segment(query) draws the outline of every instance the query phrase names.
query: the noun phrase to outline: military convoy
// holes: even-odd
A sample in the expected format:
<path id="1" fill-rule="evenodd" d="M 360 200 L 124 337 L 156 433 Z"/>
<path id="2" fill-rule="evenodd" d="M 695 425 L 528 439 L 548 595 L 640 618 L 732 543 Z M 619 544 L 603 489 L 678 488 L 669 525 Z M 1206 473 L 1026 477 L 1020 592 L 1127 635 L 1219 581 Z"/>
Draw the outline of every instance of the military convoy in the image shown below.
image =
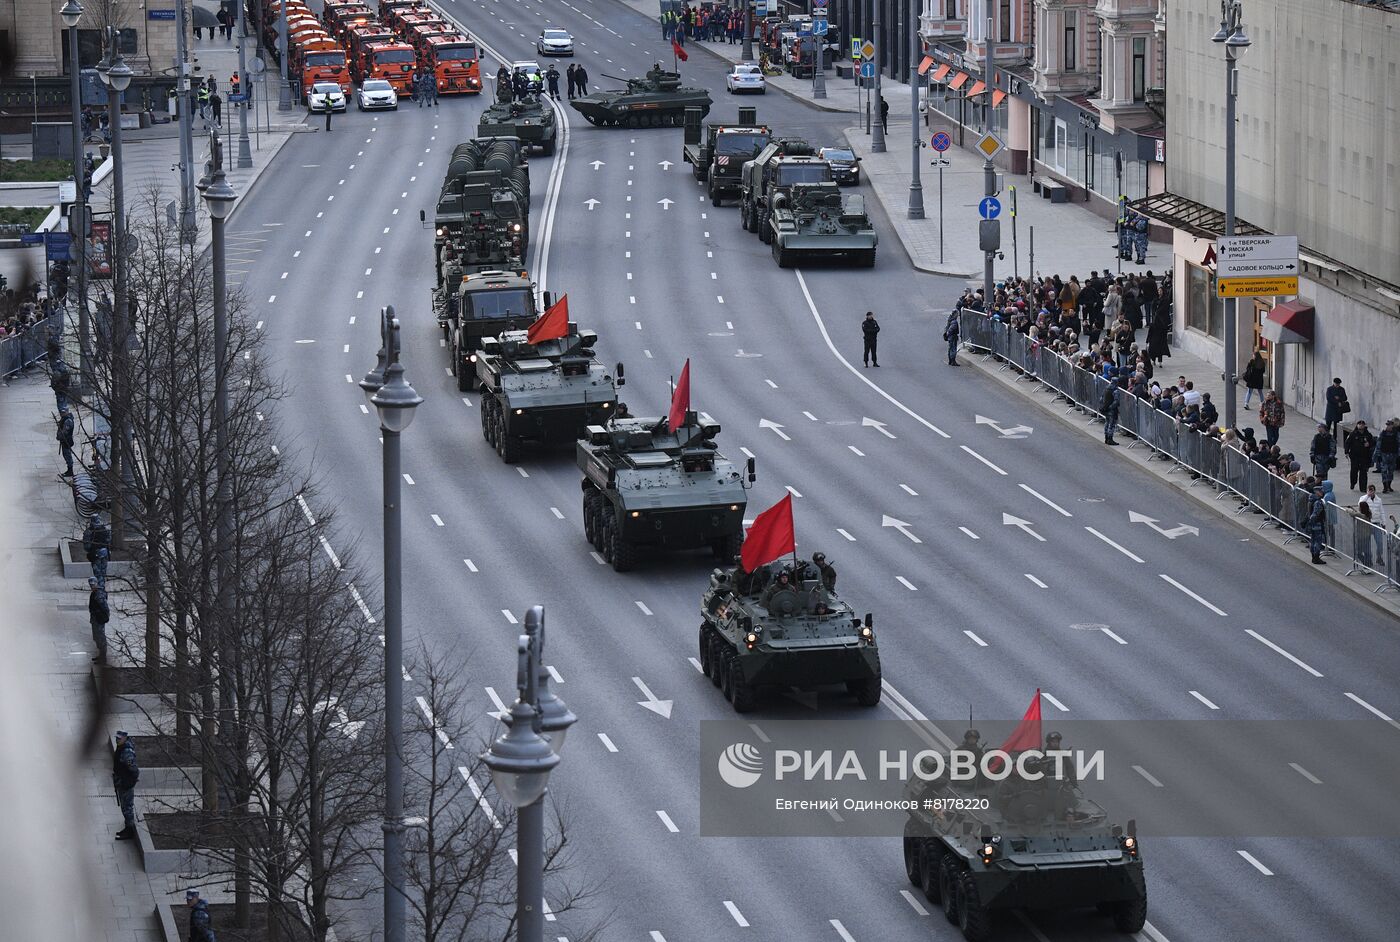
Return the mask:
<path id="1" fill-rule="evenodd" d="M 478 121 L 478 137 L 493 137 L 512 136 L 519 139 L 527 147 L 539 147 L 545 155 L 553 155 L 556 143 L 556 128 L 553 107 L 536 94 L 509 101 L 497 101 L 484 111 Z"/>
<path id="2" fill-rule="evenodd" d="M 861 267 L 873 267 L 878 239 L 872 223 L 865 212 L 863 196 L 844 195 L 836 182 L 825 183 L 797 183 L 775 192 L 771 198 L 767 233 L 773 256 L 779 267 L 789 267 L 804 259 L 846 258 Z"/>
<path id="3" fill-rule="evenodd" d="M 570 322 L 566 337 L 530 343 L 526 331 L 511 331 L 482 339 L 475 365 L 481 391 L 480 412 L 483 436 L 506 464 L 518 461 L 524 444 L 545 445 L 576 442 L 587 426 L 611 420 L 617 406 L 617 386 L 623 382 L 620 365 L 616 378 L 593 356 L 597 335 Z"/>
<path id="4" fill-rule="evenodd" d="M 622 80 L 609 75 L 604 77 L 625 82 L 625 90 L 601 90 L 572 99 L 570 103 L 591 125 L 636 128 L 680 125 L 686 109 L 692 107 L 700 109 L 702 117 L 709 112 L 711 101 L 708 91 L 702 88 L 681 86 L 679 73 L 664 70 L 658 62 L 644 77 Z"/>
<path id="5" fill-rule="evenodd" d="M 453 149 L 433 217 L 435 266 L 434 306 L 444 310 L 464 275 L 475 271 L 522 268 L 529 238 L 530 183 L 523 145 L 515 137 L 485 137 L 464 142 Z M 420 221 L 427 225 L 426 212 L 420 211 Z"/>
<path id="6" fill-rule="evenodd" d="M 761 241 L 768 244 L 769 220 L 772 199 L 775 194 L 797 183 L 823 183 L 832 181 L 831 169 L 826 162 L 815 156 L 815 149 L 806 141 L 794 138 L 775 138 L 768 143 L 756 157 L 743 165 L 740 186 L 740 209 L 741 223 L 746 231 L 759 233 Z"/>
<path id="7" fill-rule="evenodd" d="M 680 427 L 670 431 L 667 418 L 615 417 L 609 425 L 591 425 L 577 445 L 577 462 L 582 472 L 583 514 L 586 538 L 618 573 L 636 568 L 642 553 L 665 549 L 710 548 L 717 559 L 729 562 L 738 553 L 743 541 L 743 515 L 747 504 L 746 489 L 756 479 L 752 458 L 745 469 L 720 454 L 714 439 L 721 429 L 717 423 L 699 421 L 693 412 L 687 412 Z"/>
<path id="8" fill-rule="evenodd" d="M 771 139 L 770 129 L 757 123 L 755 107 L 740 107 L 736 125 L 712 122 L 702 128 L 702 114 L 700 110 L 687 108 L 685 114 L 683 161 L 692 165 L 695 178 L 707 182 L 707 192 L 712 205 L 720 206 L 723 198 L 737 198 L 740 192 L 742 169 L 745 163 L 758 155 Z"/>
<path id="9" fill-rule="evenodd" d="M 1013 909 L 1064 909 L 1092 907 L 1111 917 L 1117 930 L 1127 933 L 1141 932 L 1146 920 L 1146 888 L 1142 856 L 1133 819 L 1125 828 L 1111 823 L 1104 808 L 1084 796 L 1072 780 L 1053 776 L 1053 767 L 1044 767 L 1038 780 L 1015 773 L 995 783 L 981 776 L 970 782 L 955 782 L 947 778 L 911 778 L 906 795 L 913 803 L 902 843 L 906 875 L 960 929 L 968 942 L 981 942 L 990 936 L 994 911 Z"/>
<path id="10" fill-rule="evenodd" d="M 458 390 L 466 391 L 474 387 L 477 381 L 476 360 L 484 338 L 498 336 L 505 332 L 525 329 L 537 319 L 536 288 L 524 271 L 487 270 L 463 275 L 453 289 L 433 293 L 433 308 L 449 352 L 449 370 L 456 379 Z"/>
<path id="11" fill-rule="evenodd" d="M 882 675 L 871 613 L 861 618 L 835 591 L 834 571 L 804 560 L 770 562 L 749 574 L 740 567 L 714 569 L 702 598 L 699 649 L 701 668 L 740 714 L 754 709 L 760 688 L 797 688 L 804 691 L 840 684 L 863 706 L 876 706 L 881 699 Z"/>

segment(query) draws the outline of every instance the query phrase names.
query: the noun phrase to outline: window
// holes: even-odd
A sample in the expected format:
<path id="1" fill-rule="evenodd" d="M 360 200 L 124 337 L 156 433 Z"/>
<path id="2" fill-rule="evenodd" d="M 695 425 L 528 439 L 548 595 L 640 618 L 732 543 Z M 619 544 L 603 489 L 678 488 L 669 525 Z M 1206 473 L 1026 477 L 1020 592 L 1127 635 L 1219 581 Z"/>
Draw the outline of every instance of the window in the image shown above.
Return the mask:
<path id="1" fill-rule="evenodd" d="M 1215 296 L 1213 275 L 1206 268 L 1187 263 L 1187 327 L 1202 332 L 1218 339 L 1223 339 L 1223 303 Z"/>
<path id="2" fill-rule="evenodd" d="M 1078 38 L 1077 33 L 1077 11 L 1066 11 L 1064 34 L 1063 71 L 1068 72 L 1076 71 L 1077 65 Z"/>
<path id="3" fill-rule="evenodd" d="M 1107 99 L 1111 99 L 1113 95 L 1113 79 L 1114 71 L 1113 66 L 1114 52 L 1112 38 L 1106 30 L 1100 30 L 1100 54 L 1102 62 L 1101 77 L 1101 96 Z"/>
<path id="4" fill-rule="evenodd" d="M 946 0 L 945 15 L 945 19 L 950 20 L 959 20 L 959 11 L 958 0 Z"/>
<path id="5" fill-rule="evenodd" d="M 1141 102 L 1145 100 L 1146 86 L 1146 51 L 1147 39 L 1143 37 L 1134 37 L 1132 47 L 1132 101 Z"/>
<path id="6" fill-rule="evenodd" d="M 1000 41 L 1005 42 L 1010 42 L 1012 38 L 1011 34 L 1012 20 L 1012 5 L 1011 0 L 1000 0 L 999 7 L 1000 34 Z"/>
<path id="7" fill-rule="evenodd" d="M 1068 162 L 1068 134 L 1066 122 L 1056 118 L 1054 130 L 1054 141 L 1053 168 L 1060 173 L 1065 173 Z"/>

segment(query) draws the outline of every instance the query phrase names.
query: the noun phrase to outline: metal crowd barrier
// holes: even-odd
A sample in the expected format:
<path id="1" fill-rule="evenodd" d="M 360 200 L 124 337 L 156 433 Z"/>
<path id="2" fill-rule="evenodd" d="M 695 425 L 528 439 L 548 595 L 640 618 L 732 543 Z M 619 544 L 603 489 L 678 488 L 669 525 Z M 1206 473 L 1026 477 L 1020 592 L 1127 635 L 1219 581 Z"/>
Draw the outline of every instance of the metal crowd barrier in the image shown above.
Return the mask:
<path id="1" fill-rule="evenodd" d="M 61 329 L 62 317 L 59 313 L 37 322 L 22 333 L 0 338 L 0 378 L 9 378 L 41 360 L 46 356 L 48 341 L 51 336 L 56 337 Z"/>
<path id="2" fill-rule="evenodd" d="M 1181 425 L 1176 418 L 1121 389 L 1118 393 L 1120 427 L 1157 453 L 1218 488 L 1220 498 L 1232 493 L 1241 499 L 1240 513 L 1252 508 L 1266 517 L 1261 526 L 1276 526 L 1289 532 L 1286 543 L 1309 539 L 1308 526 L 1312 495 L 1247 458 L 1240 450 Z M 1045 346 L 1035 347 L 1027 337 L 978 312 L 965 310 L 960 317 L 962 343 L 988 352 L 1045 385 L 1075 407 L 1102 419 L 1101 403 L 1109 382 L 1102 376 L 1081 369 Z M 1373 591 L 1400 590 L 1400 534 L 1389 533 L 1383 520 L 1381 526 L 1370 524 L 1329 500 L 1326 508 L 1325 543 L 1329 552 L 1352 561 L 1347 575 L 1362 572 L 1381 576 L 1384 581 Z"/>

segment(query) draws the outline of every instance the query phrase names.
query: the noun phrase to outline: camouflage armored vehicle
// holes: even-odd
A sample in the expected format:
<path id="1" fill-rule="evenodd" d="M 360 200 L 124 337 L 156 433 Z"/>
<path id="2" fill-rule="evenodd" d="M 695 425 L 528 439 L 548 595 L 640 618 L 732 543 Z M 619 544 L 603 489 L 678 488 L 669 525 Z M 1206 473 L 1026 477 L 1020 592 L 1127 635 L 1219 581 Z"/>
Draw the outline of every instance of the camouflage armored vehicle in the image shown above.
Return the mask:
<path id="1" fill-rule="evenodd" d="M 456 378 L 459 391 L 466 391 L 474 387 L 477 381 L 476 360 L 484 338 L 498 336 L 505 332 L 525 329 L 537 319 L 536 288 L 524 271 L 487 270 L 462 275 L 455 289 L 433 293 L 433 307 L 449 351 L 449 369 Z M 547 308 L 551 300 L 546 292 L 544 300 Z"/>
<path id="2" fill-rule="evenodd" d="M 859 195 L 844 196 L 835 182 L 827 183 L 797 183 L 774 193 L 771 202 L 768 239 L 772 247 L 773 256 L 779 267 L 789 267 L 804 259 L 846 258 L 858 266 L 872 267 L 875 261 L 878 238 L 871 222 L 865 212 L 863 198 Z"/>
<path id="3" fill-rule="evenodd" d="M 759 688 L 798 688 L 804 690 L 841 684 L 864 706 L 877 706 L 881 697 L 881 668 L 871 614 L 861 617 L 822 578 L 817 566 L 804 560 L 772 562 L 747 574 L 741 567 L 714 570 L 702 599 L 699 644 L 701 668 L 740 714 L 754 708 Z"/>
<path id="4" fill-rule="evenodd" d="M 583 511 L 586 538 L 619 573 L 633 569 L 645 551 L 709 547 L 718 559 L 730 561 L 738 552 L 743 540 L 743 515 L 747 502 L 746 489 L 755 479 L 752 458 L 745 469 L 719 454 L 714 439 L 721 429 L 717 423 L 700 423 L 693 412 L 687 412 L 682 427 L 670 432 L 666 418 L 615 418 L 608 426 L 590 425 L 577 445 L 577 462 L 582 471 Z"/>
<path id="5" fill-rule="evenodd" d="M 643 127 L 677 126 L 681 124 L 686 107 L 700 108 L 702 117 L 709 112 L 711 101 L 708 91 L 702 88 L 681 86 L 679 72 L 665 71 L 658 62 L 642 79 L 622 79 L 606 76 L 626 83 L 625 90 L 602 90 L 573 99 L 569 103 L 593 125 L 634 128 Z"/>
<path id="6" fill-rule="evenodd" d="M 712 204 L 718 206 L 723 198 L 739 196 L 743 164 L 756 156 L 771 139 L 770 128 L 757 124 L 755 108 L 740 107 L 737 124 L 710 123 L 702 128 L 700 109 L 686 109 L 683 151 L 683 161 L 692 165 L 696 179 L 707 181 L 707 193 Z"/>
<path id="7" fill-rule="evenodd" d="M 814 156 L 815 150 L 805 141 L 794 139 L 774 139 L 756 157 L 743 165 L 740 190 L 741 223 L 747 231 L 758 233 L 765 244 L 770 241 L 771 229 L 769 223 L 773 197 L 798 183 L 825 183 L 833 180 L 830 164 Z"/>
<path id="8" fill-rule="evenodd" d="M 1042 779 L 1032 781 L 1015 773 L 996 783 L 980 776 L 969 782 L 912 778 L 905 795 L 917 803 L 905 826 L 903 847 L 906 875 L 932 903 L 941 905 L 948 920 L 959 926 L 968 942 L 980 942 L 990 936 L 994 911 L 1013 909 L 1064 909 L 1092 907 L 1111 917 L 1117 930 L 1127 933 L 1141 932 L 1146 920 L 1146 890 L 1142 856 L 1133 819 L 1124 827 L 1111 823 L 1104 808 L 1084 796 L 1072 779 L 1055 777 L 1052 765 L 1041 766 Z M 942 807 L 924 808 L 925 801 L 942 799 Z"/>
<path id="9" fill-rule="evenodd" d="M 556 140 L 555 116 L 552 107 L 537 94 L 532 94 L 523 99 L 495 103 L 485 110 L 480 117 L 477 132 L 480 137 L 513 136 L 521 140 L 526 147 L 539 147 L 546 156 L 554 153 Z"/>
<path id="10" fill-rule="evenodd" d="M 567 337 L 529 343 L 526 331 L 508 331 L 496 337 L 483 338 L 475 366 L 481 390 L 480 411 L 483 435 L 507 464 L 518 460 L 524 443 L 543 445 L 576 442 L 588 425 L 606 422 L 615 414 L 619 376 L 616 380 L 594 356 L 595 333 L 581 330 L 570 321 Z"/>
<path id="11" fill-rule="evenodd" d="M 470 140 L 454 147 L 433 216 L 435 267 L 435 306 L 446 307 L 446 296 L 454 292 L 464 274 L 482 270 L 521 268 L 528 244 L 529 177 L 522 143 L 514 137 L 493 137 Z M 420 210 L 420 221 L 427 225 L 426 213 Z"/>

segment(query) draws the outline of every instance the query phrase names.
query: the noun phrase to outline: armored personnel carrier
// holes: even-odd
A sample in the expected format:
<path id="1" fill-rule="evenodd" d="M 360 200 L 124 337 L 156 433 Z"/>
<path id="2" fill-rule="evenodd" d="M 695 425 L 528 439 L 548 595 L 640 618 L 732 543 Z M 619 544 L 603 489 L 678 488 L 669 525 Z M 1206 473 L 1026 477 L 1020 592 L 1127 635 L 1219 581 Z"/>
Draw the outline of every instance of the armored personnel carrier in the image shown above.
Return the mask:
<path id="1" fill-rule="evenodd" d="M 769 224 L 773 197 L 798 183 L 824 183 L 833 181 L 831 168 L 827 162 L 815 156 L 815 149 L 808 142 L 799 139 L 781 138 L 770 141 L 755 158 L 743 164 L 740 187 L 741 224 L 748 231 L 757 233 L 765 244 L 770 241 L 771 228 Z"/>
<path id="2" fill-rule="evenodd" d="M 453 290 L 434 291 L 433 307 L 449 351 L 449 370 L 456 377 L 458 390 L 466 391 L 474 387 L 477 381 L 476 360 L 484 338 L 497 336 L 508 331 L 524 330 L 537 319 L 536 288 L 524 271 L 488 270 L 462 274 Z M 546 291 L 544 298 L 546 309 L 551 299 Z"/>
<path id="3" fill-rule="evenodd" d="M 740 714 L 752 710 L 760 687 L 810 689 L 843 684 L 862 706 L 877 706 L 881 697 L 881 668 L 871 613 L 861 618 L 822 578 L 816 565 L 801 560 L 773 562 L 746 574 L 741 567 L 714 570 L 702 599 L 699 647 L 702 670 Z"/>
<path id="4" fill-rule="evenodd" d="M 825 183 L 797 183 L 775 193 L 772 198 L 768 237 L 774 258 L 779 267 L 789 267 L 804 259 L 846 258 L 861 267 L 873 267 L 876 255 L 877 235 L 864 209 L 863 197 L 859 195 L 844 196 L 835 182 Z"/>
<path id="5" fill-rule="evenodd" d="M 526 331 L 508 331 L 496 337 L 483 338 L 475 365 L 481 390 L 480 411 L 483 435 L 507 464 L 519 460 L 523 443 L 544 445 L 577 441 L 588 425 L 602 423 L 614 416 L 621 377 L 614 378 L 594 356 L 595 332 L 581 330 L 570 321 L 567 337 L 529 343 Z"/>
<path id="6" fill-rule="evenodd" d="M 477 132 L 479 137 L 515 136 L 527 147 L 539 147 L 546 156 L 554 153 L 556 140 L 555 116 L 552 107 L 536 93 L 523 98 L 510 101 L 499 101 L 485 110 L 480 117 Z"/>
<path id="7" fill-rule="evenodd" d="M 903 846 L 906 875 L 932 903 L 941 905 L 948 920 L 959 926 L 968 942 L 980 942 L 990 936 L 994 911 L 1020 908 L 1057 909 L 1092 907 L 1111 917 L 1117 930 L 1127 933 L 1141 932 L 1146 920 L 1146 890 L 1142 856 L 1133 819 L 1124 827 L 1111 823 L 1104 808 L 1084 796 L 1074 781 L 1054 776 L 1052 767 L 1044 766 L 1039 780 L 1030 780 L 1016 772 L 996 783 L 980 776 L 968 782 L 912 777 L 905 794 L 916 802 L 905 827 Z"/>
<path id="8" fill-rule="evenodd" d="M 601 90 L 571 100 L 570 104 L 593 125 L 634 128 L 643 127 L 680 126 L 687 107 L 700 108 L 702 117 L 709 112 L 712 103 L 708 91 L 702 88 L 681 86 L 679 72 L 665 71 L 658 62 L 643 78 L 623 79 L 606 76 L 627 83 L 624 90 Z"/>
<path id="9" fill-rule="evenodd" d="M 693 412 L 687 412 L 682 426 L 671 432 L 666 418 L 616 418 L 608 425 L 591 425 L 577 445 L 577 462 L 582 472 L 583 512 L 586 538 L 618 572 L 634 569 L 644 551 L 709 547 L 718 559 L 731 560 L 742 546 L 746 489 L 755 479 L 753 459 L 745 470 L 720 454 L 714 441 L 721 428 L 717 423 L 700 423 Z"/>

